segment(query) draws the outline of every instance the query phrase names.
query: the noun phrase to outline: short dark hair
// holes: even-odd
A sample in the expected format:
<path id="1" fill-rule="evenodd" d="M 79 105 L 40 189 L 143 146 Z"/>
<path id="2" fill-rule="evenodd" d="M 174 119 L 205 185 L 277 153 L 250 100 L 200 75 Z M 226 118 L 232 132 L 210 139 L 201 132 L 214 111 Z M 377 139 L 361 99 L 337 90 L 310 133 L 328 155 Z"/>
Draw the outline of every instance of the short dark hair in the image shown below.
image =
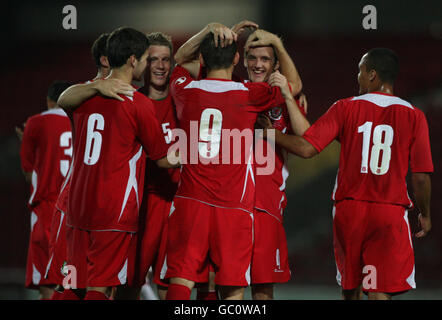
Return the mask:
<path id="1" fill-rule="evenodd" d="M 106 50 L 109 63 L 111 68 L 118 68 L 122 66 L 126 63 L 128 58 L 133 55 L 139 60 L 148 48 L 149 44 L 147 36 L 143 33 L 139 31 L 132 28 L 126 27 L 120 27 L 112 32 L 109 36 L 107 40 Z"/>
<path id="2" fill-rule="evenodd" d="M 109 36 L 109 33 L 103 33 L 95 40 L 92 46 L 91 51 L 92 56 L 95 63 L 98 68 L 103 67 L 100 61 L 101 56 L 106 56 L 107 58 L 106 47 L 106 43 Z"/>
<path id="3" fill-rule="evenodd" d="M 173 49 L 172 38 L 168 35 L 165 34 L 161 32 L 152 32 L 147 35 L 148 40 L 149 42 L 149 46 L 153 45 L 157 45 L 169 47 L 171 55 L 173 54 Z"/>
<path id="4" fill-rule="evenodd" d="M 57 81 L 52 82 L 49 87 L 48 89 L 47 96 L 49 99 L 55 102 L 57 102 L 59 97 L 63 91 L 64 91 L 73 84 L 67 81 L 61 81 L 55 80 Z"/>
<path id="5" fill-rule="evenodd" d="M 231 44 L 225 47 L 221 47 L 219 44 L 216 48 L 214 41 L 214 36 L 212 32 L 205 36 L 200 46 L 200 51 L 204 60 L 205 65 L 208 70 L 214 70 L 225 69 L 231 66 L 234 60 L 235 55 L 237 51 L 237 46 L 235 41 Z"/>
<path id="6" fill-rule="evenodd" d="M 393 85 L 397 77 L 399 70 L 399 61 L 397 56 L 395 52 L 387 48 L 375 48 L 368 51 L 366 58 L 366 68 L 368 73 L 371 70 L 375 70 L 378 75 L 380 79 L 383 83 L 388 83 Z"/>

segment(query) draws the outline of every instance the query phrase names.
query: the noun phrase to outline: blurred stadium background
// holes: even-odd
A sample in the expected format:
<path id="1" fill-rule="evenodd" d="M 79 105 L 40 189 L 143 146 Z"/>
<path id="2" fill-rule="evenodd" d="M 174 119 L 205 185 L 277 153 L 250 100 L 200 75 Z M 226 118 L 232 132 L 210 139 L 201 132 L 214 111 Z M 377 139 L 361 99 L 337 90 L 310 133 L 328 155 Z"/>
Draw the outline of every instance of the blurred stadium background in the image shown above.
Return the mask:
<path id="1" fill-rule="evenodd" d="M 245 19 L 255 21 L 262 27 L 281 36 L 300 73 L 309 105 L 308 119 L 313 123 L 335 100 L 358 94 L 357 75 L 359 58 L 372 47 L 387 47 L 396 51 L 400 59 L 400 74 L 395 88 L 396 94 L 410 101 L 425 112 L 429 123 L 435 172 L 432 177 L 432 205 L 433 229 L 430 235 L 421 240 L 413 239 L 416 259 L 416 280 L 418 289 L 398 298 L 403 299 L 442 299 L 442 176 L 441 172 L 442 120 L 442 2 L 437 0 L 405 1 L 319 0 L 315 1 L 299 0 L 234 0 L 212 1 L 194 0 L 74 1 L 23 1 L 8 2 L 2 9 L 2 72 L 0 82 L 2 101 L 2 115 L 0 119 L 0 201 L 4 205 L 0 215 L 0 299 L 35 299 L 37 292 L 24 289 L 24 274 L 31 217 L 26 207 L 29 191 L 21 172 L 19 157 L 19 143 L 13 127 L 22 123 L 30 116 L 46 109 L 45 99 L 48 85 L 55 79 L 79 82 L 93 78 L 97 72 L 90 56 L 90 46 L 98 35 L 124 25 L 136 28 L 145 32 L 162 31 L 173 36 L 175 49 L 207 23 L 217 21 L 229 26 Z M 318 157 L 307 161 L 291 156 L 287 193 L 289 201 L 284 215 L 293 277 L 288 284 L 276 286 L 275 299 L 340 299 L 340 292 L 335 280 L 335 268 L 332 246 L 332 204 L 330 197 L 338 164 L 339 144 L 333 143 Z M 67 4 L 75 5 L 78 15 L 78 30 L 64 30 L 62 26 L 62 8 Z M 377 30 L 364 30 L 362 26 L 362 8 L 369 3 L 377 8 Z M 417 229 L 417 214 L 413 211 L 409 217 L 412 231 Z M 241 63 L 237 69 L 239 74 L 246 75 Z M 247 33 L 239 41 L 242 48 Z"/>

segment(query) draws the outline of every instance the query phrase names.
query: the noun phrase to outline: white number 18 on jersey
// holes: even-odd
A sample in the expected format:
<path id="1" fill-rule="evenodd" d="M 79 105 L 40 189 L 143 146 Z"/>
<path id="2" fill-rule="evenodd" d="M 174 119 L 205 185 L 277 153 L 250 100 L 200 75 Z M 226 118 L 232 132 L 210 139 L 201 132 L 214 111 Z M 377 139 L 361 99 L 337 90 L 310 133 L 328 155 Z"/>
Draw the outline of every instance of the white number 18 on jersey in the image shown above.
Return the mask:
<path id="1" fill-rule="evenodd" d="M 370 166 L 370 171 L 376 175 L 383 175 L 388 172 L 391 158 L 391 146 L 393 142 L 393 138 L 394 134 L 392 126 L 382 124 L 375 127 L 373 131 L 373 145 L 371 149 Z M 368 173 L 368 168 L 369 148 L 371 140 L 371 131 L 373 123 L 371 122 L 365 122 L 364 124 L 358 127 L 358 133 L 363 133 L 362 155 L 361 168 L 361 173 Z M 379 163 L 380 153 L 382 150 L 382 157 L 380 165 Z M 382 137 L 385 133 L 384 141 L 382 143 Z"/>

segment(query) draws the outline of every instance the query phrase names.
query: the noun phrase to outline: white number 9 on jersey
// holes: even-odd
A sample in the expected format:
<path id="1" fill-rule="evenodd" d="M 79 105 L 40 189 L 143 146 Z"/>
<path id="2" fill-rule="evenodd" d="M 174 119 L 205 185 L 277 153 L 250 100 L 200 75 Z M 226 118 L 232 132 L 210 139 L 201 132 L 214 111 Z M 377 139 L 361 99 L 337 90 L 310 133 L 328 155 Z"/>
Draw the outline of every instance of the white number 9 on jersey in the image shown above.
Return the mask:
<path id="1" fill-rule="evenodd" d="M 85 150 L 84 157 L 84 163 L 87 165 L 92 165 L 96 164 L 99 158 L 101 150 L 102 141 L 102 137 L 100 132 L 94 130 L 104 130 L 104 119 L 102 115 L 97 113 L 94 113 L 89 116 L 87 124 L 87 133 Z"/>
<path id="2" fill-rule="evenodd" d="M 200 156 L 207 158 L 212 158 L 217 156 L 219 152 L 220 147 L 222 122 L 223 118 L 220 110 L 212 108 L 207 108 L 202 112 L 200 120 L 199 135 L 199 144 L 198 142 L 199 152 Z M 211 119 L 212 121 L 212 126 L 210 127 Z"/>

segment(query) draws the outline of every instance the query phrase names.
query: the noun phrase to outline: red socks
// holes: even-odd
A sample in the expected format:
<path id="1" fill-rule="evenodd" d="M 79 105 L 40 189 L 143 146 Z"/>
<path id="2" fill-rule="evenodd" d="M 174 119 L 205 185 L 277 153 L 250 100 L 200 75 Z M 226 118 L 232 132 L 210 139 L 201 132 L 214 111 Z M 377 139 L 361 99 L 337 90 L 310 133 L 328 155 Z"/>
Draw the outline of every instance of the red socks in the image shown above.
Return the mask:
<path id="1" fill-rule="evenodd" d="M 84 299 L 85 300 L 109 300 L 109 299 L 104 293 L 97 291 L 93 291 L 87 291 L 86 295 Z"/>
<path id="2" fill-rule="evenodd" d="M 167 293 L 166 298 L 166 300 L 190 300 L 191 292 L 191 290 L 187 287 L 183 285 L 177 284 L 169 284 Z"/>
<path id="3" fill-rule="evenodd" d="M 216 291 L 199 291 L 198 289 L 196 300 L 218 300 L 217 293 Z"/>

